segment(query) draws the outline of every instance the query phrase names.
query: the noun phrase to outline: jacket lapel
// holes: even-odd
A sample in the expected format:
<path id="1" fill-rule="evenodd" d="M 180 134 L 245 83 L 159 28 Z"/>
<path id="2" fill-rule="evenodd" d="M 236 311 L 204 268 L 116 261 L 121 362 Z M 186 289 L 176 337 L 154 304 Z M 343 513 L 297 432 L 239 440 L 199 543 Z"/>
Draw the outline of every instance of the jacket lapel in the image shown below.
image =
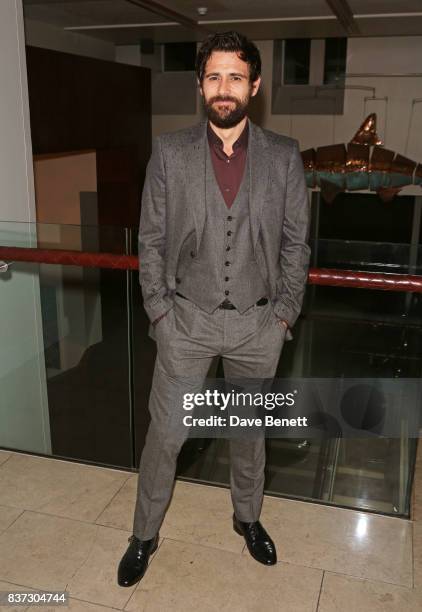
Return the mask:
<path id="1" fill-rule="evenodd" d="M 206 196 L 205 185 L 206 167 L 205 146 L 207 142 L 206 137 L 206 130 L 207 122 L 203 121 L 193 127 L 191 135 L 186 145 L 185 157 L 186 161 L 186 166 L 185 170 L 187 191 L 190 195 L 188 204 L 191 208 L 193 214 L 196 233 L 196 246 L 198 252 L 204 228 L 206 205 L 205 200 Z"/>
<path id="2" fill-rule="evenodd" d="M 249 202 L 250 218 L 253 249 L 255 250 L 259 232 L 260 223 L 264 201 L 265 193 L 268 183 L 270 160 L 270 152 L 267 140 L 263 131 L 257 126 L 249 120 L 250 133 L 249 148 L 249 173 L 250 185 Z"/>

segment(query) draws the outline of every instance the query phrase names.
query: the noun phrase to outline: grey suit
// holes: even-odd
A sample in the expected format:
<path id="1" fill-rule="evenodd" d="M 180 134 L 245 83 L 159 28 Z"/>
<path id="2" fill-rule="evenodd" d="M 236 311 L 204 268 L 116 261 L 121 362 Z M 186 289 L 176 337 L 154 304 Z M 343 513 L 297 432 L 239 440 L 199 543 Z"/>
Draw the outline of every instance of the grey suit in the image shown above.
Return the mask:
<path id="1" fill-rule="evenodd" d="M 232 262 L 222 261 L 225 243 L 228 215 L 212 171 L 206 134 L 206 121 L 194 127 L 155 138 L 144 187 L 139 232 L 139 272 L 146 311 L 151 321 L 166 315 L 149 333 L 157 340 L 157 356 L 150 399 L 151 422 L 141 459 L 133 531 L 141 539 L 151 539 L 159 528 L 171 495 L 177 457 L 188 432 L 181 424 L 181 393 L 200 391 L 212 360 L 217 355 L 222 355 L 225 378 L 269 378 L 274 377 L 285 334 L 276 317 L 283 318 L 292 327 L 300 312 L 306 282 L 310 251 L 307 244 L 310 212 L 302 162 L 297 141 L 262 129 L 250 122 L 247 162 L 241 187 L 232 208 L 235 226 Z M 231 491 L 235 513 L 239 520 L 248 522 L 258 520 L 262 502 L 265 459 L 264 438 L 253 440 L 231 439 Z M 227 291 L 229 277 L 224 277 L 224 263 L 239 271 L 231 292 Z M 228 293 L 237 310 L 218 310 L 221 292 L 221 302 Z M 265 296 L 270 299 L 266 306 L 255 305 L 256 299 Z M 176 290 L 188 295 L 188 300 L 176 296 Z M 289 329 L 286 340 L 293 338 Z"/>

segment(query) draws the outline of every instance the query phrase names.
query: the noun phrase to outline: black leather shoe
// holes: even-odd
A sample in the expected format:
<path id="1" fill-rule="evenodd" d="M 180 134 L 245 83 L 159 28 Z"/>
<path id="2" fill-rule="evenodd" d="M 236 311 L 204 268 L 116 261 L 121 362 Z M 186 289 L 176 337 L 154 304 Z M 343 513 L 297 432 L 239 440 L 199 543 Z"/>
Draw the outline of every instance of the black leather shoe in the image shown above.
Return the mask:
<path id="1" fill-rule="evenodd" d="M 158 546 L 159 533 L 153 539 L 140 541 L 135 535 L 130 536 L 128 540 L 130 544 L 119 564 L 118 571 L 118 586 L 129 587 L 141 580 L 145 573 L 148 566 L 148 561 L 151 554 L 155 552 Z"/>
<path id="2" fill-rule="evenodd" d="M 233 514 L 233 527 L 235 532 L 244 536 L 248 549 L 252 557 L 259 562 L 266 565 L 273 565 L 277 563 L 276 549 L 274 543 L 259 521 L 253 522 L 241 522 Z"/>

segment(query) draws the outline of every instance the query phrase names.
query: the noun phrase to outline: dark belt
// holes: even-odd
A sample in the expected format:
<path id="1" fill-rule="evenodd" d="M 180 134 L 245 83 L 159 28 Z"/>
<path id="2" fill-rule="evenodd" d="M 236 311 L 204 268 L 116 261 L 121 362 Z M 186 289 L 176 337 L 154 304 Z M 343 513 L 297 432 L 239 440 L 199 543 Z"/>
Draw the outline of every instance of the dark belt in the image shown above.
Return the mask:
<path id="1" fill-rule="evenodd" d="M 230 301 L 226 299 L 218 306 L 219 309 L 223 309 L 232 310 L 236 309 L 236 308 Z M 256 302 L 256 306 L 263 306 L 267 304 L 268 302 L 268 298 L 264 297 L 262 298 Z M 176 292 L 176 295 L 184 299 L 189 300 L 186 297 L 178 292 Z"/>

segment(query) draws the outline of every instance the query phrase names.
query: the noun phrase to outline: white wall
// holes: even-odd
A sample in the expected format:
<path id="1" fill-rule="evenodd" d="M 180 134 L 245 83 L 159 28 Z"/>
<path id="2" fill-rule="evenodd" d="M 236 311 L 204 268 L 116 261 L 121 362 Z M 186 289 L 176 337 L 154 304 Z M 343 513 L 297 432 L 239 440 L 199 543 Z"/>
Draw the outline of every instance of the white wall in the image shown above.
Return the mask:
<path id="1" fill-rule="evenodd" d="M 51 449 L 42 336 L 39 287 L 36 264 L 31 265 L 15 263 L 6 274 L 0 274 L 0 446 L 49 453 Z M 0 245 L 36 246 L 35 228 L 26 224 L 35 220 L 35 205 L 26 67 L 22 6 L 21 0 L 1 0 L 0 5 L 0 81 L 1 85 L 0 114 Z"/>
<path id="2" fill-rule="evenodd" d="M 346 79 L 346 86 L 361 86 L 374 88 L 376 98 L 388 97 L 388 101 L 364 100 L 374 95 L 372 91 L 346 89 L 345 98 L 344 115 L 335 117 L 328 113 L 322 116 L 303 115 L 291 116 L 267 114 L 266 127 L 298 138 L 303 149 L 313 146 L 317 146 L 350 140 L 366 114 L 373 111 L 377 112 L 380 138 L 386 138 L 386 146 L 404 154 L 407 128 L 412 108 L 412 99 L 422 97 L 422 77 L 393 77 L 371 76 Z M 422 37 L 392 37 L 390 38 L 352 38 L 348 40 L 347 73 L 376 73 L 389 75 L 397 72 L 406 73 L 422 72 L 422 63 L 418 60 L 422 55 Z M 407 152 L 422 158 L 421 143 L 417 144 L 413 135 L 413 149 Z M 265 63 L 272 63 L 272 50 L 268 49 L 263 59 Z M 415 121 L 422 115 L 422 104 L 415 107 Z M 387 111 L 387 130 L 383 128 Z"/>
<path id="3" fill-rule="evenodd" d="M 387 96 L 388 104 L 381 102 L 381 107 L 377 109 L 373 101 L 369 106 L 369 111 L 373 110 L 371 104 L 378 113 L 379 119 L 380 136 L 385 140 L 385 145 L 402 153 L 422 163 L 422 76 L 409 77 L 400 76 L 388 77 L 377 77 L 348 79 L 347 83 L 369 85 L 376 88 L 376 95 L 380 97 Z M 422 75 L 422 36 L 420 37 L 401 37 L 382 39 L 382 45 L 378 44 L 379 39 L 373 38 L 365 39 L 364 46 L 356 44 L 355 39 L 350 42 L 348 57 L 348 71 L 352 73 L 365 72 L 370 73 L 395 74 L 418 73 Z M 351 112 L 356 98 L 349 94 L 347 111 Z M 410 126 L 408 146 L 406 150 L 406 142 Z M 387 120 L 386 131 L 383 129 L 387 113 Z M 413 103 L 415 99 L 419 99 L 419 103 Z"/>

